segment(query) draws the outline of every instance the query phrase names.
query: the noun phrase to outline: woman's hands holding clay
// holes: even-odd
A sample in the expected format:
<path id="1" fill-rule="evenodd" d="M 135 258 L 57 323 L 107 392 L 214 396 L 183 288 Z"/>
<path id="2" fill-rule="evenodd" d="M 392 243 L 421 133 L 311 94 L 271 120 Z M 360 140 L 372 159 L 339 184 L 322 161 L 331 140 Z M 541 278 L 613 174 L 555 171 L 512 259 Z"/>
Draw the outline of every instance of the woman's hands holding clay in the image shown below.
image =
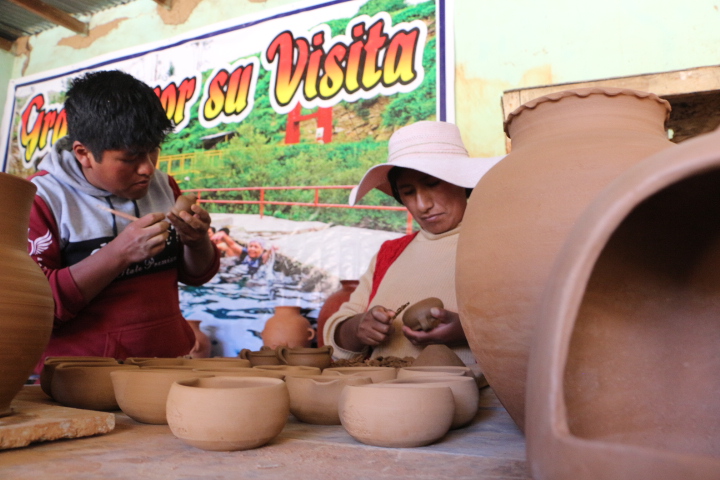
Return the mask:
<path id="1" fill-rule="evenodd" d="M 429 331 L 414 331 L 407 326 L 403 326 L 403 333 L 411 343 L 417 346 L 424 346 L 432 344 L 444 344 L 450 346 L 465 344 L 467 342 L 460 320 L 458 313 L 439 308 L 433 307 L 430 311 L 432 316 L 441 322 L 433 329 Z"/>

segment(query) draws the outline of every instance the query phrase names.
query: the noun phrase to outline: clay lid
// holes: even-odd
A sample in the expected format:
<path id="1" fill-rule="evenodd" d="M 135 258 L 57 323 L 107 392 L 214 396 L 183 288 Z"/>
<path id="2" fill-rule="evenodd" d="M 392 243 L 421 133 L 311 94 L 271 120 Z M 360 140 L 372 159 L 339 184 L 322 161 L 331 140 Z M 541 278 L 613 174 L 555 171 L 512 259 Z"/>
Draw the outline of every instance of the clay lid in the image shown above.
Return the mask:
<path id="1" fill-rule="evenodd" d="M 551 102 L 556 102 L 568 97 L 578 97 L 585 98 L 591 95 L 605 95 L 611 97 L 622 95 L 627 95 L 634 96 L 640 99 L 649 99 L 654 100 L 665 107 L 666 113 L 665 122 L 669 118 L 671 107 L 669 102 L 652 93 L 630 89 L 618 88 L 614 88 L 588 87 L 561 91 L 542 96 L 531 100 L 525 103 L 510 113 L 504 123 L 504 131 L 509 137 L 509 127 L 512 121 L 522 113 L 527 110 L 532 110 L 542 103 Z"/>

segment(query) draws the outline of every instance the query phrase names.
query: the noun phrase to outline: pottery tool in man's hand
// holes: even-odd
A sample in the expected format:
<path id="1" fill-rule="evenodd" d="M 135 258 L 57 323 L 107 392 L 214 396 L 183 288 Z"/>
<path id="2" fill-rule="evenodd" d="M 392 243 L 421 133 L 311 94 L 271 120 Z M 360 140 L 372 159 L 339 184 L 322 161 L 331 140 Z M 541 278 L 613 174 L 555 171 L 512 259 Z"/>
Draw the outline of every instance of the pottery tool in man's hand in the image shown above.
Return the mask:
<path id="1" fill-rule="evenodd" d="M 395 312 L 395 314 L 393 318 L 398 318 L 398 315 L 406 308 L 407 308 L 410 303 L 409 301 L 398 308 Z"/>
<path id="2" fill-rule="evenodd" d="M 115 215 L 126 219 L 132 221 L 138 220 L 138 217 L 136 217 L 130 214 L 123 212 L 98 204 L 96 206 L 100 209 L 111 213 Z"/>

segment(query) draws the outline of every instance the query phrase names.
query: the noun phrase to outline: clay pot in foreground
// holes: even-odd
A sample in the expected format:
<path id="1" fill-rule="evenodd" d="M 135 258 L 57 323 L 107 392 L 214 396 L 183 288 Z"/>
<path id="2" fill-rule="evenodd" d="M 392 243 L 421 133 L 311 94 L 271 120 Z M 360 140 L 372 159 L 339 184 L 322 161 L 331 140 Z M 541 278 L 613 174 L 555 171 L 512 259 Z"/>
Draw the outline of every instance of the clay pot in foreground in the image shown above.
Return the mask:
<path id="1" fill-rule="evenodd" d="M 290 397 L 290 411 L 300 421 L 311 424 L 334 425 L 340 425 L 340 419 L 338 411 L 338 403 L 341 392 L 348 385 L 362 385 L 372 383 L 370 377 L 354 376 L 344 376 L 314 375 L 312 376 L 289 376 L 286 381 Z"/>
<path id="2" fill-rule="evenodd" d="M 455 407 L 452 391 L 448 386 L 437 386 L 402 384 L 368 384 L 357 386 L 346 386 L 341 393 L 339 401 L 339 414 L 342 425 L 353 438 L 365 444 L 384 447 L 416 447 L 430 444 L 439 440 L 447 433 L 452 423 Z"/>
<path id="3" fill-rule="evenodd" d="M 715 131 L 651 156 L 616 180 L 594 200 L 574 226 L 553 268 L 538 317 L 530 359 L 527 398 L 527 427 L 528 453 L 534 479 L 540 480 L 639 479 L 669 480 L 674 479 L 712 480 L 720 476 L 720 267 L 720 132 Z"/>
<path id="4" fill-rule="evenodd" d="M 631 90 L 606 88 L 587 88 L 556 93 L 528 102 L 511 114 L 505 128 L 512 141 L 512 151 L 479 181 L 468 202 L 457 246 L 456 286 L 460 318 L 471 349 L 492 388 L 515 422 L 523 429 L 526 376 L 530 344 L 544 287 L 550 278 L 550 271 L 572 227 L 590 202 L 617 177 L 649 155 L 668 148 L 677 148 L 667 138 L 664 123 L 669 111 L 669 104 L 655 95 Z"/>
<path id="5" fill-rule="evenodd" d="M 167 420 L 173 434 L 190 445 L 204 450 L 223 451 L 245 450 L 259 447 L 271 441 L 281 432 L 287 421 L 289 413 L 289 398 L 286 384 L 280 379 L 256 377 L 212 377 L 177 381 L 172 386 L 168 395 L 167 406 Z"/>
<path id="6" fill-rule="evenodd" d="M 398 369 L 393 367 L 376 367 L 368 366 L 366 367 L 333 367 L 327 368 L 322 371 L 322 375 L 344 375 L 367 376 L 371 378 L 374 384 L 389 380 L 393 380 L 397 377 Z"/>
<path id="7" fill-rule="evenodd" d="M 250 360 L 236 357 L 215 357 L 211 358 L 199 358 L 183 359 L 183 365 L 198 368 L 204 368 L 223 367 L 248 368 L 252 366 L 252 362 Z"/>
<path id="8" fill-rule="evenodd" d="M 417 367 L 414 366 L 410 367 L 404 367 L 399 369 L 396 377 L 400 379 L 421 376 L 436 376 L 440 375 L 455 376 L 465 376 L 475 379 L 474 374 L 470 368 L 466 366 L 461 367 L 457 366 L 425 366 Z"/>
<path id="9" fill-rule="evenodd" d="M 140 370 L 140 366 L 134 365 L 100 363 L 89 365 L 73 363 L 64 363 L 57 366 L 52 377 L 51 390 L 52 398 L 63 406 L 82 409 L 110 411 L 119 409 L 110 374 L 117 370 Z"/>
<path id="10" fill-rule="evenodd" d="M 340 280 L 341 288 L 328 296 L 319 313 L 317 319 L 317 343 L 319 348 L 324 346 L 324 337 L 323 332 L 325 324 L 329 318 L 331 316 L 338 311 L 342 304 L 349 300 L 350 297 L 359 284 L 359 280 Z"/>
<path id="11" fill-rule="evenodd" d="M 257 377 L 277 378 L 281 380 L 285 378 L 285 373 L 280 371 L 274 371 L 256 368 L 245 368 L 239 367 L 235 368 L 229 367 L 224 368 L 218 367 L 205 367 L 203 368 L 195 368 L 192 370 L 201 373 L 209 373 L 218 376 L 234 376 Z"/>
<path id="12" fill-rule="evenodd" d="M 332 363 L 332 359 L 333 347 L 330 345 L 318 348 L 306 348 L 300 347 L 296 348 L 280 347 L 277 350 L 277 354 L 280 360 L 287 365 L 296 366 L 308 366 L 323 369 L 329 367 Z"/>
<path id="13" fill-rule="evenodd" d="M 274 315 L 268 319 L 261 334 L 264 346 L 274 349 L 281 346 L 293 348 L 298 347 L 309 347 L 311 342 L 315 337 L 316 333 L 307 319 L 301 315 L 301 308 L 297 306 L 276 306 Z"/>
<path id="14" fill-rule="evenodd" d="M 171 386 L 177 380 L 196 378 L 212 377 L 212 374 L 203 374 L 199 372 L 174 369 L 161 369 L 141 368 L 139 369 L 127 369 L 111 371 L 110 375 L 116 400 L 119 407 L 124 413 L 137 422 L 152 424 L 167 424 L 166 413 L 167 396 Z"/>
<path id="15" fill-rule="evenodd" d="M 5 173 L 0 173 L 0 190 L 3 200 L 3 212 L 0 216 L 0 298 L 0 391 L 0 417 L 11 413 L 10 404 L 29 377 L 38 363 L 50 338 L 54 314 L 54 303 L 49 283 L 40 268 L 28 254 L 28 229 L 30 212 L 36 189 L 35 185 L 28 181 Z"/>
<path id="16" fill-rule="evenodd" d="M 282 365 L 261 365 L 252 368 L 258 370 L 282 373 L 286 378 L 290 376 L 297 376 L 320 375 L 322 370 L 316 367 L 304 366 Z"/>
<path id="17" fill-rule="evenodd" d="M 390 384 L 404 384 L 438 386 L 448 386 L 452 391 L 455 403 L 455 409 L 452 423 L 450 429 L 456 429 L 465 426 L 471 422 L 477 413 L 479 406 L 479 390 L 474 378 L 463 376 L 419 376 L 400 378 L 384 382 Z"/>
<path id="18" fill-rule="evenodd" d="M 40 385 L 43 392 L 48 396 L 52 398 L 51 389 L 52 376 L 57 365 L 64 363 L 90 364 L 103 363 L 117 364 L 118 363 L 116 359 L 108 357 L 82 356 L 58 356 L 54 357 L 48 357 L 44 360 L 43 367 L 40 373 Z"/>

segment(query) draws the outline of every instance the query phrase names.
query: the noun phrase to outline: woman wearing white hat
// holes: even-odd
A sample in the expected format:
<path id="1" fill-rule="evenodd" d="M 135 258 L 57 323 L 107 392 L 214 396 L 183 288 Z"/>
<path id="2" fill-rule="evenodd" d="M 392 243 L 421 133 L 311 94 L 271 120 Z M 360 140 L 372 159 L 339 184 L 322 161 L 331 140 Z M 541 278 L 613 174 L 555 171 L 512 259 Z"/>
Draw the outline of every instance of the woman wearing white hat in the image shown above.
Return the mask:
<path id="1" fill-rule="evenodd" d="M 350 299 L 325 323 L 324 342 L 333 346 L 337 358 L 351 359 L 361 355 L 381 356 L 416 357 L 425 345 L 441 343 L 453 347 L 466 364 L 476 363 L 467 345 L 457 311 L 455 288 L 455 256 L 457 240 L 469 193 L 483 175 L 503 157 L 483 158 L 470 158 L 463 144 L 458 128 L 451 123 L 423 121 L 398 129 L 389 140 L 389 154 L 387 163 L 372 167 L 351 194 L 349 203 L 353 205 L 372 189 L 376 188 L 395 198 L 407 208 L 421 227 L 421 231 L 383 243 Z M 443 301 L 444 309 L 433 309 L 432 313 L 441 323 L 429 332 L 413 331 L 394 318 L 396 309 L 407 302 L 412 304 L 428 297 L 437 297 Z"/>

